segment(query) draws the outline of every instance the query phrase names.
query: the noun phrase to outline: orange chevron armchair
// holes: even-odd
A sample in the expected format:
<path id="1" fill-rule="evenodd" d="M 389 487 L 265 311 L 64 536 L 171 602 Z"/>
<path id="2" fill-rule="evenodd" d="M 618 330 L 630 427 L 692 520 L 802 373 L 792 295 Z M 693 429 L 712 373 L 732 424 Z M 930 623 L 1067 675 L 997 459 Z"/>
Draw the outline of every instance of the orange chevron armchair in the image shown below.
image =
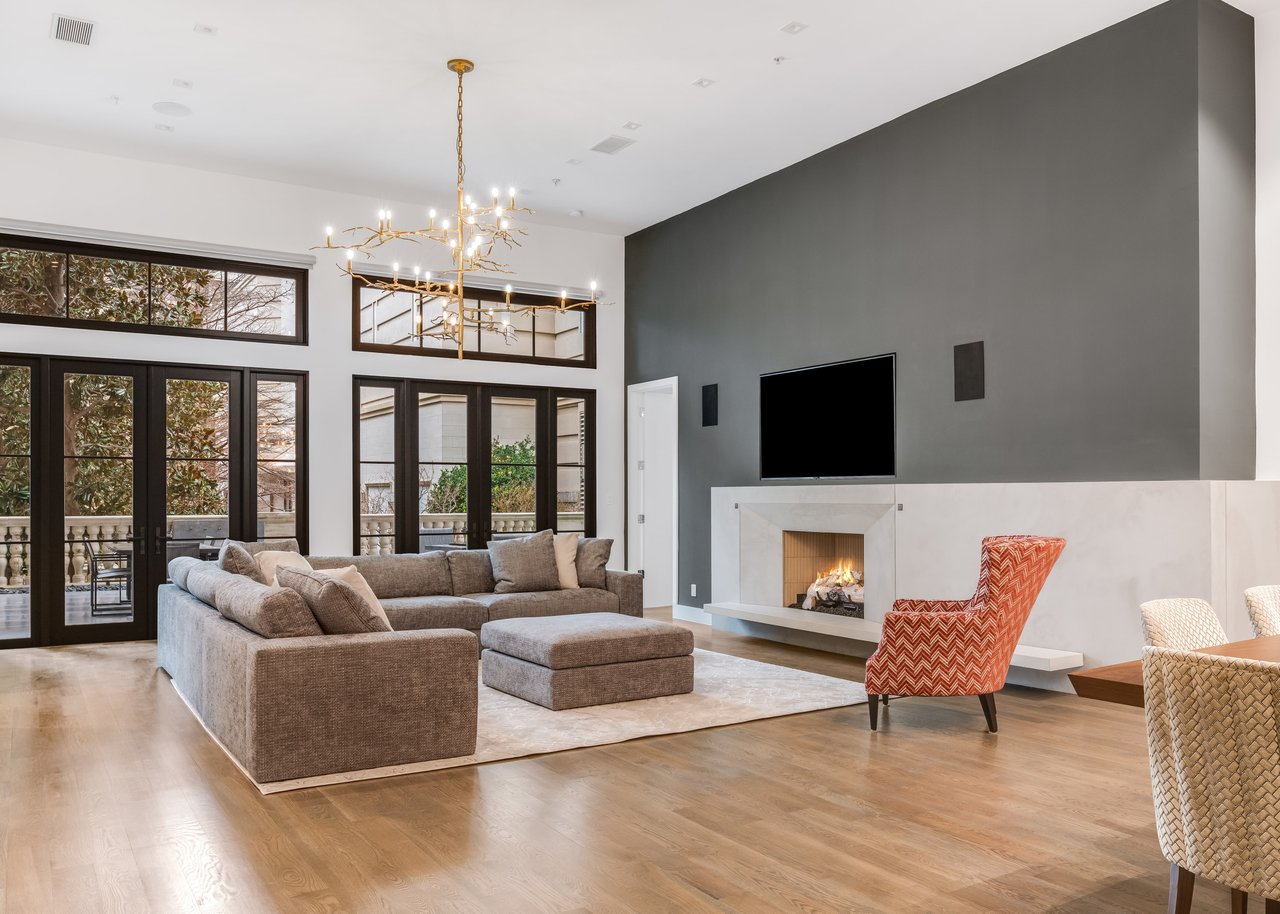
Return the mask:
<path id="1" fill-rule="evenodd" d="M 1066 543 L 1065 539 L 1035 536 L 1000 536 L 983 538 L 978 586 L 969 600 L 897 600 L 885 618 L 880 645 L 866 663 L 865 685 L 868 693 L 871 730 L 877 729 L 879 703 L 893 696 L 979 696 L 990 732 L 997 732 L 994 693 L 1003 687 L 1014 649 L 1041 589 Z"/>

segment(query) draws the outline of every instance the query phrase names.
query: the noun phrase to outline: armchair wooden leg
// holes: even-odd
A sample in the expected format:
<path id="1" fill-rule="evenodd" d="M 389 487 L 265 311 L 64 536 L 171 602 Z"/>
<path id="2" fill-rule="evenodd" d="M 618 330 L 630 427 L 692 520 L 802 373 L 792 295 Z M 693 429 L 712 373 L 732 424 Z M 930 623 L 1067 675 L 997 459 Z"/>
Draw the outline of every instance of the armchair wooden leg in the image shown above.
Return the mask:
<path id="1" fill-rule="evenodd" d="M 1264 907 L 1265 914 L 1280 914 L 1280 900 L 1270 899 L 1266 899 Z"/>
<path id="2" fill-rule="evenodd" d="M 1169 914 L 1190 914 L 1194 887 L 1195 875 L 1175 864 L 1171 864 L 1168 909 Z"/>
<path id="3" fill-rule="evenodd" d="M 980 701 L 986 720 L 989 731 L 993 733 L 997 733 L 997 720 L 994 693 L 986 693 L 979 696 Z"/>
<path id="4" fill-rule="evenodd" d="M 1247 914 L 1248 902 L 1248 893 L 1237 889 L 1231 889 L 1231 906 L 1232 914 Z"/>
<path id="5" fill-rule="evenodd" d="M 868 704 L 870 724 L 870 729 L 873 731 L 877 730 L 879 703 L 880 696 L 873 694 L 868 694 Z"/>

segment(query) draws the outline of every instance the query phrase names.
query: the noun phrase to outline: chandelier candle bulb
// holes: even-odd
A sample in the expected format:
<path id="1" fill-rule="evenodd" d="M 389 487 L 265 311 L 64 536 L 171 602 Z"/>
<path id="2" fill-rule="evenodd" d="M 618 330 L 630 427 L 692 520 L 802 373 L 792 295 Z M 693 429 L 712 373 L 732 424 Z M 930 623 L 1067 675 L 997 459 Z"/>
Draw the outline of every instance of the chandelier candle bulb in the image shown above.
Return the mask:
<path id="1" fill-rule="evenodd" d="M 512 286 L 508 283 L 505 287 L 505 303 L 509 311 L 511 302 Z"/>

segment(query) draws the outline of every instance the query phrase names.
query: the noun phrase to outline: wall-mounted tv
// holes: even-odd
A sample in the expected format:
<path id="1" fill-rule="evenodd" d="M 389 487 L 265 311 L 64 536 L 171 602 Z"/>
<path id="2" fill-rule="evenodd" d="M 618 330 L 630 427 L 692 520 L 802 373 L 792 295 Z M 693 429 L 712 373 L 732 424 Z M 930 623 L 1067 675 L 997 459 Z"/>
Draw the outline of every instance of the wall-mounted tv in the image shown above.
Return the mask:
<path id="1" fill-rule="evenodd" d="M 887 477 L 895 474 L 895 354 L 885 355 L 762 375 L 760 383 L 760 467 L 762 479 Z"/>

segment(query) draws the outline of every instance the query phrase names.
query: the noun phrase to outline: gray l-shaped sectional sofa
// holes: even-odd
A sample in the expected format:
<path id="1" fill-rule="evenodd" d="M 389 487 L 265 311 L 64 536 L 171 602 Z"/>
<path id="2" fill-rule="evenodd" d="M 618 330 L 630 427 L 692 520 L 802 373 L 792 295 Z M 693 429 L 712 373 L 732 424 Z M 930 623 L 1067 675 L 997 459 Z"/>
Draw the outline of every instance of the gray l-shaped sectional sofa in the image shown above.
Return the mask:
<path id="1" fill-rule="evenodd" d="M 263 636 L 271 629 L 257 623 L 281 601 L 281 590 L 223 570 L 217 563 L 179 557 L 169 566 L 172 583 L 160 586 L 158 596 L 158 662 L 203 722 L 255 781 L 262 783 L 474 754 L 477 731 L 478 629 L 488 620 L 604 611 L 642 616 L 642 580 L 639 574 L 605 571 L 603 586 L 524 593 L 497 593 L 487 550 L 459 550 L 418 555 L 309 557 L 313 568 L 357 567 L 381 602 L 394 631 L 335 635 Z"/>

